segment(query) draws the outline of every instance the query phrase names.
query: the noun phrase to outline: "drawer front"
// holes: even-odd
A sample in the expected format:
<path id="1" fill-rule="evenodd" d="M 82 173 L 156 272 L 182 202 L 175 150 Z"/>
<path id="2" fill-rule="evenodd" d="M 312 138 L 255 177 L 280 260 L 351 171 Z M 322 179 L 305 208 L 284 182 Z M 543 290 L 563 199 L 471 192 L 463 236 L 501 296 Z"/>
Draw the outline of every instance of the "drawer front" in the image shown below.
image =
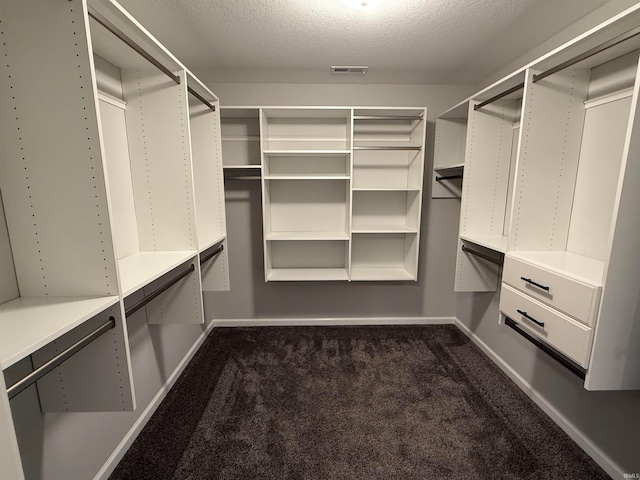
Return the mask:
<path id="1" fill-rule="evenodd" d="M 503 274 L 503 282 L 528 295 L 588 325 L 593 327 L 597 311 L 600 297 L 601 287 L 586 284 L 545 269 L 505 255 Z"/>
<path id="2" fill-rule="evenodd" d="M 561 352 L 586 369 L 589 358 L 592 335 L 592 329 L 549 307 L 523 294 L 507 285 L 503 284 L 501 290 L 500 311 L 513 320 L 521 327 L 529 333 L 541 339 Z M 539 322 L 544 325 L 539 325 L 534 322 Z"/>

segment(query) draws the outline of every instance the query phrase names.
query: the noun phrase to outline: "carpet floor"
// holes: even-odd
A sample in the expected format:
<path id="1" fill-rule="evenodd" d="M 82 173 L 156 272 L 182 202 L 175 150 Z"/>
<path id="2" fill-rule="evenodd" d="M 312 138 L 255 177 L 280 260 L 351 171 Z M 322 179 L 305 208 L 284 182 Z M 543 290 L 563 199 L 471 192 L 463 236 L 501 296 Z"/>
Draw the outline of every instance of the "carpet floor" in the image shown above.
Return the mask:
<path id="1" fill-rule="evenodd" d="M 215 329 L 109 478 L 113 480 L 285 479 L 521 479 L 550 480 L 569 478 L 597 480 L 610 478 L 455 326 L 374 327 L 276 327 Z"/>

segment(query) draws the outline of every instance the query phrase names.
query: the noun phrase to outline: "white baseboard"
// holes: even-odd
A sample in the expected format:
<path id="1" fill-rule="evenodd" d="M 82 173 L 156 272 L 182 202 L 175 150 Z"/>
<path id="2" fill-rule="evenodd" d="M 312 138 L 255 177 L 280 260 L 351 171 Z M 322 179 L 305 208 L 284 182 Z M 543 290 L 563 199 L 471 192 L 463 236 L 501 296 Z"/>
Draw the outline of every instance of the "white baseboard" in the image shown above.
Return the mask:
<path id="1" fill-rule="evenodd" d="M 613 478 L 624 479 L 624 473 L 623 469 L 613 461 L 598 448 L 571 422 L 543 397 L 532 386 L 481 339 L 463 323 L 456 318 L 454 324 L 496 364 L 522 390 L 573 440 L 608 474 Z"/>
<path id="2" fill-rule="evenodd" d="M 212 322 L 203 333 L 197 339 L 184 357 L 171 374 L 145 409 L 138 418 L 131 428 L 94 478 L 94 480 L 107 480 L 127 451 L 159 406 L 184 370 L 190 361 L 214 328 L 214 324 Z"/>
<path id="3" fill-rule="evenodd" d="M 344 318 L 292 318 L 288 319 L 276 318 L 244 319 L 228 319 L 212 320 L 216 327 L 242 327 L 265 326 L 321 326 L 360 325 L 364 326 L 401 325 L 432 325 L 455 324 L 456 317 L 346 317 Z"/>

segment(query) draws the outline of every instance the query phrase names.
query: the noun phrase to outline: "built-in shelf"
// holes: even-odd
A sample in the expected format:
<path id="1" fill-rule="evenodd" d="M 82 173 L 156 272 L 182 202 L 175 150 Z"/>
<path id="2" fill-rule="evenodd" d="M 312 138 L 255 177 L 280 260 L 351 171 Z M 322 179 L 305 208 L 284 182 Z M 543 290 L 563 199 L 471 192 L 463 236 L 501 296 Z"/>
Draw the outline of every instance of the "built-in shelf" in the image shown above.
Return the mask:
<path id="1" fill-rule="evenodd" d="M 187 261 L 198 254 L 194 251 L 179 251 L 175 252 L 140 252 L 118 260 L 121 279 L 122 296 L 126 297 Z"/>
<path id="2" fill-rule="evenodd" d="M 267 276 L 267 281 L 345 281 L 350 280 L 346 269 L 340 268 L 279 268 L 277 269 L 271 269 Z"/>
<path id="3" fill-rule="evenodd" d="M 369 233 L 417 233 L 417 228 L 399 225 L 363 225 L 360 224 L 352 226 L 352 234 Z"/>
<path id="4" fill-rule="evenodd" d="M 345 232 L 331 232 L 327 231 L 317 232 L 308 231 L 304 232 L 294 232 L 271 232 L 266 234 L 265 239 L 268 241 L 285 241 L 290 240 L 294 241 L 301 240 L 307 240 L 311 241 L 316 240 L 349 240 L 349 235 Z"/>
<path id="5" fill-rule="evenodd" d="M 503 235 L 501 236 L 482 236 L 464 235 L 460 235 L 460 238 L 465 241 L 473 243 L 497 252 L 504 253 L 507 251 L 508 237 Z"/>
<path id="6" fill-rule="evenodd" d="M 275 180 L 273 181 L 282 180 L 348 180 L 351 178 L 346 175 L 319 175 L 289 174 L 287 175 L 277 175 L 263 176 L 264 180 Z"/>
<path id="7" fill-rule="evenodd" d="M 199 237 L 199 243 L 198 241 L 199 248 L 199 252 L 202 252 L 219 243 L 226 239 L 226 234 L 224 235 L 204 237 Z"/>
<path id="8" fill-rule="evenodd" d="M 114 305 L 120 300 L 116 295 L 107 297 L 21 297 L 0 305 L 0 365 L 3 370 L 7 368 L 70 331 L 101 312 Z"/>
<path id="9" fill-rule="evenodd" d="M 378 281 L 382 280 L 393 281 L 414 280 L 416 277 L 404 268 L 354 268 L 351 269 L 350 276 L 352 281 Z"/>

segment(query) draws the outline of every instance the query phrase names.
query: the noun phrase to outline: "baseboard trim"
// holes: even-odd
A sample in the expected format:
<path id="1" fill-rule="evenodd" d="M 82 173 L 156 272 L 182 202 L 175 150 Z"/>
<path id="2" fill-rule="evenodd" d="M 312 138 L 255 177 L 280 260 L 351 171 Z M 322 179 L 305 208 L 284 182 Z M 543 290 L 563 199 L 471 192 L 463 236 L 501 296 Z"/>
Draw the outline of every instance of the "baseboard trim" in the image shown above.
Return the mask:
<path id="1" fill-rule="evenodd" d="M 453 323 L 496 364 L 521 390 L 525 393 L 573 440 L 609 475 L 613 478 L 624 478 L 624 470 L 613 461 L 596 446 L 571 422 L 551 404 L 535 390 L 531 384 L 527 381 L 508 364 L 492 349 L 479 337 L 464 324 L 457 317 Z"/>
<path id="2" fill-rule="evenodd" d="M 213 324 L 217 327 L 243 327 L 266 326 L 331 326 L 350 325 L 361 326 L 406 325 L 434 325 L 455 324 L 456 317 L 346 317 L 344 318 L 291 318 L 287 319 L 277 318 L 243 319 L 227 319 L 213 320 Z"/>
<path id="3" fill-rule="evenodd" d="M 190 361 L 209 335 L 213 330 L 215 325 L 211 322 L 194 343 L 187 353 L 168 378 L 122 440 L 96 475 L 93 480 L 107 480 L 125 454 L 159 406 L 184 370 Z"/>

